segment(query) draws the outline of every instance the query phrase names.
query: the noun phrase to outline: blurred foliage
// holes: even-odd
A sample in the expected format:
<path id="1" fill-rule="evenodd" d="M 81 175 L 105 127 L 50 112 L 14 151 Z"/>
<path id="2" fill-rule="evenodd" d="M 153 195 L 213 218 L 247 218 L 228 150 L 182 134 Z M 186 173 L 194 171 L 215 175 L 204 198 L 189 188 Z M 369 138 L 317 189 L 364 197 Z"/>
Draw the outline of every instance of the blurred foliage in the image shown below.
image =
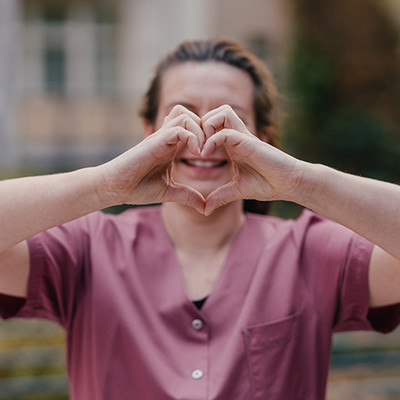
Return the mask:
<path id="1" fill-rule="evenodd" d="M 399 33 L 382 3 L 370 0 L 339 0 L 333 4 L 318 0 L 302 0 L 295 3 L 296 32 L 289 60 L 288 89 L 291 98 L 290 115 L 284 126 L 284 147 L 296 156 L 311 162 L 323 163 L 347 172 L 400 183 L 400 114 L 398 105 L 400 100 L 400 68 Z"/>
<path id="2" fill-rule="evenodd" d="M 320 150 L 322 158 L 328 164 L 341 170 L 348 170 L 353 173 L 383 180 L 387 179 L 396 181 L 400 181 L 400 169 L 398 164 L 400 159 L 399 144 L 394 142 L 385 121 L 373 115 L 355 110 L 346 109 L 344 110 L 339 110 L 328 118 L 321 136 L 320 145 Z"/>

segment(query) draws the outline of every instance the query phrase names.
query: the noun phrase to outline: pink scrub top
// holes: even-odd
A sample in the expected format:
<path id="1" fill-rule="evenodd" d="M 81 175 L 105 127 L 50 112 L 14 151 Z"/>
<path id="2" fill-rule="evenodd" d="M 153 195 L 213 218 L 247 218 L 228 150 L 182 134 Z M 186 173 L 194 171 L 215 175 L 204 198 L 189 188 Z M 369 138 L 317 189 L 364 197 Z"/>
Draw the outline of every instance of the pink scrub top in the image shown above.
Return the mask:
<path id="1" fill-rule="evenodd" d="M 127 211 L 117 216 L 99 212 L 29 238 L 31 268 L 27 299 L 23 300 L 2 296 L 0 300 L 2 317 L 44 318 L 59 322 L 67 331 L 67 363 L 71 400 L 202 400 L 209 399 L 232 400 L 270 399 L 277 400 L 309 400 L 324 399 L 330 358 L 332 333 L 336 331 L 373 329 L 385 332 L 395 328 L 399 321 L 399 306 L 375 310 L 368 309 L 368 266 L 373 245 L 345 228 L 308 211 L 295 220 L 283 220 L 273 217 L 247 214 L 245 223 L 235 240 L 213 290 L 200 311 L 185 294 L 180 270 L 173 245 L 165 229 L 159 207 L 145 207 Z"/>

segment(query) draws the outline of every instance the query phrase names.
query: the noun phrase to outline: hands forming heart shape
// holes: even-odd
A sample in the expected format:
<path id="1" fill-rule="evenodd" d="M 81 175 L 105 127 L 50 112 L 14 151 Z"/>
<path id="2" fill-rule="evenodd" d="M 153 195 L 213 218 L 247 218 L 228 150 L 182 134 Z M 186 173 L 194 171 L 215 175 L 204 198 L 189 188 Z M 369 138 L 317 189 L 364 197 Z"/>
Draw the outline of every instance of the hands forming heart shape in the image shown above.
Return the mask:
<path id="1" fill-rule="evenodd" d="M 182 106 L 175 106 L 165 119 L 161 127 L 136 146 L 108 164 L 108 176 L 111 176 L 113 191 L 118 193 L 124 203 L 141 204 L 175 202 L 192 207 L 204 215 L 210 215 L 216 208 L 238 199 L 273 200 L 287 198 L 289 192 L 293 190 L 293 177 L 296 170 L 297 160 L 268 144 L 250 132 L 244 123 L 230 106 L 222 106 L 209 112 L 201 118 Z M 176 154 L 183 146 L 187 146 L 188 150 L 196 157 L 208 158 L 218 147 L 223 146 L 233 166 L 234 173 L 231 180 L 212 191 L 206 198 L 196 189 L 185 184 L 176 182 L 172 174 L 172 167 Z"/>

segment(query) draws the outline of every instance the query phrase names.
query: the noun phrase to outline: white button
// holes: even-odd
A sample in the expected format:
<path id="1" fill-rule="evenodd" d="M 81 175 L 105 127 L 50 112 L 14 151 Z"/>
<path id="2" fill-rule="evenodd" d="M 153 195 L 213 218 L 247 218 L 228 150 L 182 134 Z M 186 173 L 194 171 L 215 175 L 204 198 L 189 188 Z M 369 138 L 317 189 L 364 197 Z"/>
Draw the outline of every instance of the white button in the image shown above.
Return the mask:
<path id="1" fill-rule="evenodd" d="M 197 330 L 201 330 L 203 326 L 203 322 L 199 319 L 196 319 L 192 321 L 192 325 L 193 329 Z"/>
<path id="2" fill-rule="evenodd" d="M 192 372 L 192 378 L 195 379 L 199 379 L 203 377 L 203 371 L 202 371 L 198 369 L 197 369 Z"/>

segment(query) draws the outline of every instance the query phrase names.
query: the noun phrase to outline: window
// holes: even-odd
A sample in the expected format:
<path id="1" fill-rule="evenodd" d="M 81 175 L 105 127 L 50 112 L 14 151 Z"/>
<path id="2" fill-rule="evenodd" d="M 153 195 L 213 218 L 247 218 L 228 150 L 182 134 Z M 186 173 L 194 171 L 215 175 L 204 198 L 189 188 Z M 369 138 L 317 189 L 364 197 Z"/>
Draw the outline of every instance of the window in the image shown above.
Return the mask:
<path id="1" fill-rule="evenodd" d="M 116 8 L 118 3 L 100 1 L 95 3 L 87 0 L 77 0 L 73 2 L 56 2 L 48 0 L 40 0 L 33 2 L 25 0 L 24 5 L 24 31 L 25 53 L 23 66 L 26 70 L 25 75 L 27 91 L 34 90 L 36 95 L 38 91 L 52 95 L 63 96 L 80 95 L 84 96 L 105 95 L 113 92 L 115 86 L 115 54 Z"/>

